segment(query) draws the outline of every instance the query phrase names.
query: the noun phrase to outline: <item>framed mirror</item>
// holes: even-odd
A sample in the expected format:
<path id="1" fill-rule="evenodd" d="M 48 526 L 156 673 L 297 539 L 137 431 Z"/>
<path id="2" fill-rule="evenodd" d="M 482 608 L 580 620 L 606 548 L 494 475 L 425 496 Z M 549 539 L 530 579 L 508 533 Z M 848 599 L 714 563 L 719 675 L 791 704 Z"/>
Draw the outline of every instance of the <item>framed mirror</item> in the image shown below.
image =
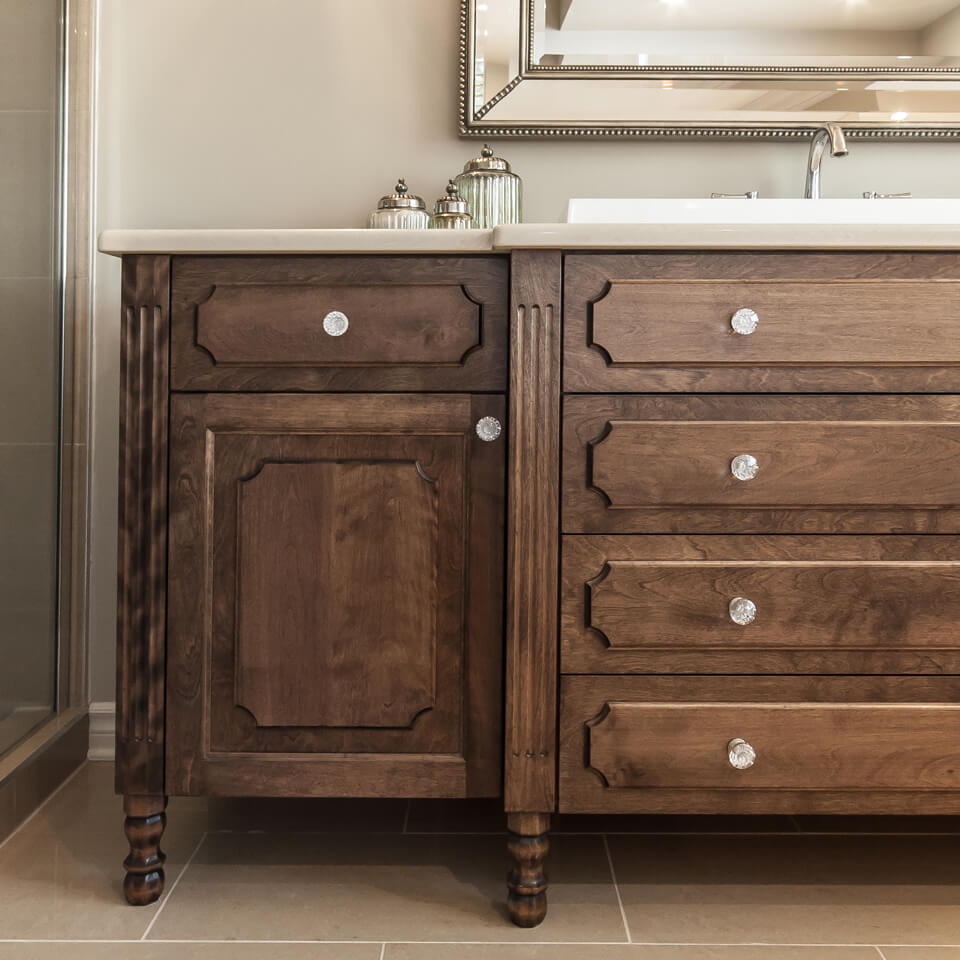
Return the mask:
<path id="1" fill-rule="evenodd" d="M 571 0 L 461 0 L 460 129 L 463 136 L 498 137 L 514 136 L 800 138 L 829 119 L 840 123 L 851 137 L 863 139 L 960 139 L 960 0 Z"/>

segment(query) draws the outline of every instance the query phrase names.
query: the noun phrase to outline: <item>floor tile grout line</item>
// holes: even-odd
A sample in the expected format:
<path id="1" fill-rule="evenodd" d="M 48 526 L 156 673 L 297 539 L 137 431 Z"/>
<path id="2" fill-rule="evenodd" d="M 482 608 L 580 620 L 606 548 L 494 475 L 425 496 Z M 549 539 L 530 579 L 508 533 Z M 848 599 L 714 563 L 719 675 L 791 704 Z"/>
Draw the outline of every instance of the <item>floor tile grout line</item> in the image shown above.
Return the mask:
<path id="1" fill-rule="evenodd" d="M 167 903 L 171 897 L 180 881 L 193 861 L 207 837 L 207 833 L 203 832 L 199 841 L 188 859 L 183 866 L 175 879 L 160 901 L 158 908 L 140 939 L 141 943 L 146 940 L 153 928 Z"/>
<path id="2" fill-rule="evenodd" d="M 608 841 L 607 835 L 603 833 L 602 838 L 608 864 L 617 899 L 623 925 L 628 944 L 632 943 L 632 937 L 616 875 L 613 863 L 612 856 Z"/>
<path id="3" fill-rule="evenodd" d="M 666 838 L 679 837 L 704 837 L 720 839 L 747 838 L 757 839 L 782 838 L 812 839 L 834 837 L 844 837 L 850 839 L 864 839 L 880 837 L 915 838 L 957 837 L 960 833 L 942 832 L 888 832 L 854 833 L 841 831 L 829 832 L 799 832 L 793 831 L 773 832 L 647 831 L 619 831 L 615 830 L 573 831 L 555 830 L 551 832 L 551 837 L 597 837 L 601 836 L 658 837 Z M 209 830 L 209 834 L 284 835 L 324 836 L 345 833 L 353 833 L 376 837 L 396 835 L 425 836 L 455 836 L 478 837 L 507 836 L 507 830 L 486 831 L 470 830 L 463 831 L 443 830 L 402 830 L 398 833 L 390 830 L 373 832 L 361 829 L 353 830 L 282 830 L 218 828 Z"/>
<path id="4" fill-rule="evenodd" d="M 84 760 L 41 804 L 0 843 L 0 850 L 16 836 L 36 817 L 41 813 L 44 809 L 87 765 L 88 761 Z"/>
<path id="5" fill-rule="evenodd" d="M 154 944 L 244 944 L 343 945 L 386 946 L 390 945 L 501 946 L 625 946 L 624 941 L 508 940 L 379 940 L 267 939 L 206 939 L 156 938 L 147 942 Z M 883 954 L 876 945 L 867 943 L 784 943 L 772 941 L 726 942 L 715 943 L 700 941 L 633 941 L 631 946 L 656 947 L 709 947 L 840 948 L 872 948 Z M 91 938 L 87 939 L 53 938 L 0 938 L 0 944 L 44 943 L 49 944 L 132 944 L 143 942 L 139 939 L 119 938 L 115 939 Z M 895 944 L 896 948 L 919 948 L 960 949 L 960 944 Z"/>

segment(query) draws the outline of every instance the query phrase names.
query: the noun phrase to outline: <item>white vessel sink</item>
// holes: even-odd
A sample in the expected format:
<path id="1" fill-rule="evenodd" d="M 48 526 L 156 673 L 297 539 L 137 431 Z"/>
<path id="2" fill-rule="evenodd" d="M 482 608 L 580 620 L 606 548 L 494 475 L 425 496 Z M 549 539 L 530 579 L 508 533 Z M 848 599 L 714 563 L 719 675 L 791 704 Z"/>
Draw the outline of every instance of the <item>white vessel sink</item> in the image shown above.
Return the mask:
<path id="1" fill-rule="evenodd" d="M 654 198 L 608 199 L 576 198 L 568 202 L 567 223 L 600 224 L 832 224 L 855 225 L 859 224 L 960 225 L 960 199 L 916 199 L 912 198 L 878 199 L 675 199 Z"/>

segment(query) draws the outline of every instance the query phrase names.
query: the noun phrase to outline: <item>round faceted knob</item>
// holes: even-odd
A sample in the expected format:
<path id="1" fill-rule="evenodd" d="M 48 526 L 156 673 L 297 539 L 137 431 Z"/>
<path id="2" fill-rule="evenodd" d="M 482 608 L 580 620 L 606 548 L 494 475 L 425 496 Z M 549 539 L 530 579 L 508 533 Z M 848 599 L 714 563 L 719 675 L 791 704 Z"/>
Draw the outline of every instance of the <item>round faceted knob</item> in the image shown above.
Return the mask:
<path id="1" fill-rule="evenodd" d="M 757 612 L 757 608 L 753 601 L 747 598 L 741 597 L 734 597 L 729 604 L 729 615 L 732 622 L 741 625 L 747 625 L 751 623 L 755 620 Z"/>
<path id="2" fill-rule="evenodd" d="M 759 471 L 759 464 L 756 458 L 748 454 L 742 454 L 733 458 L 730 465 L 731 473 L 736 479 L 743 481 L 749 481 L 756 477 Z"/>
<path id="3" fill-rule="evenodd" d="M 736 738 L 729 741 L 727 747 L 729 763 L 736 769 L 741 770 L 748 769 L 753 766 L 756 761 L 756 752 L 752 746 L 741 738 Z"/>
<path id="4" fill-rule="evenodd" d="M 503 430 L 500 422 L 497 418 L 490 416 L 485 416 L 478 421 L 476 425 L 476 432 L 479 438 L 486 442 L 491 442 L 497 439 Z"/>
<path id="5" fill-rule="evenodd" d="M 759 322 L 759 316 L 753 309 L 747 308 L 741 308 L 736 311 L 731 318 L 730 324 L 733 331 L 740 335 L 751 335 L 756 329 Z"/>
<path id="6" fill-rule="evenodd" d="M 349 319 L 342 311 L 332 311 L 327 313 L 323 320 L 323 329 L 329 336 L 338 337 L 346 333 L 349 327 Z"/>

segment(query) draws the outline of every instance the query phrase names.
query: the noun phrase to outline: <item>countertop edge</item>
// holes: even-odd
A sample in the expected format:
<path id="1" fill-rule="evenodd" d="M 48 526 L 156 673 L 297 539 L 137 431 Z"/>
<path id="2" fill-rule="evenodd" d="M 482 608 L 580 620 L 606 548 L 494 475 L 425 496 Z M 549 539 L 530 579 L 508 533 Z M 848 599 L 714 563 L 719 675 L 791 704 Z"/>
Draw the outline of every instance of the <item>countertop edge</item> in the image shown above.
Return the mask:
<path id="1" fill-rule="evenodd" d="M 870 224 L 518 224 L 480 231 L 328 229 L 269 229 L 103 230 L 98 239 L 99 252 L 117 257 L 128 254 L 215 255 L 273 254 L 475 254 L 506 253 L 519 249 L 612 250 L 816 250 L 820 249 L 960 251 L 960 225 Z"/>

